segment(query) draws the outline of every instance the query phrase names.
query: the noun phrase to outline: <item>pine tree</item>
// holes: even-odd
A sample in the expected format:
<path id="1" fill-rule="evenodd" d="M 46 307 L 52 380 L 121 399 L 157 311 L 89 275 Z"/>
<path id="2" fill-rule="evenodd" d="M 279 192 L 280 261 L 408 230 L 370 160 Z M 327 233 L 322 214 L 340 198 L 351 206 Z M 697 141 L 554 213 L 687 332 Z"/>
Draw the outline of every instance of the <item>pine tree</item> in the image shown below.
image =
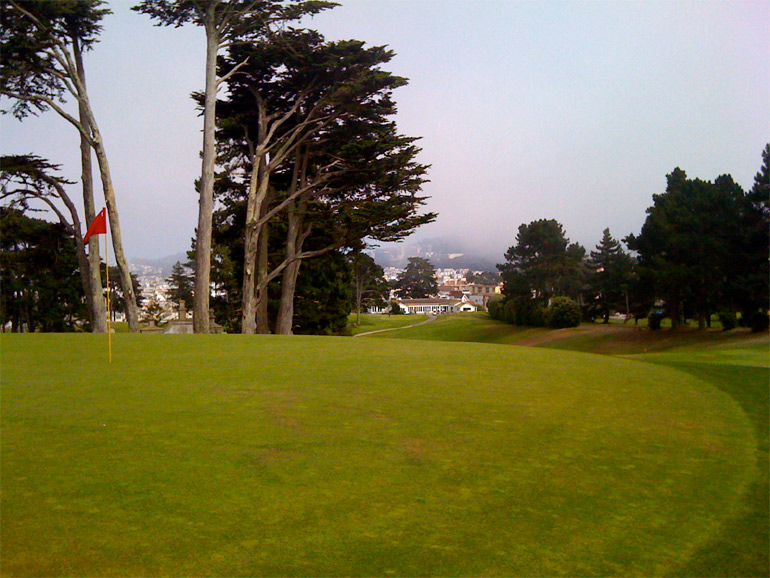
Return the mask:
<path id="1" fill-rule="evenodd" d="M 595 251 L 591 251 L 588 261 L 588 265 L 591 271 L 589 280 L 594 298 L 593 300 L 594 310 L 599 313 L 605 323 L 608 323 L 611 311 L 623 308 L 628 318 L 628 293 L 632 272 L 632 259 L 624 251 L 620 242 L 612 237 L 609 229 L 605 229 L 602 238 Z"/>
<path id="2" fill-rule="evenodd" d="M 178 305 L 184 302 L 186 308 L 190 308 L 193 303 L 193 280 L 188 268 L 181 264 L 178 260 L 173 266 L 171 274 L 166 280 L 169 287 L 168 295 L 171 301 Z"/>
<path id="3" fill-rule="evenodd" d="M 410 257 L 408 261 L 407 267 L 398 277 L 395 283 L 394 287 L 396 295 L 402 298 L 426 298 L 431 297 L 437 294 L 438 290 L 434 267 L 428 259 L 417 257 Z"/>

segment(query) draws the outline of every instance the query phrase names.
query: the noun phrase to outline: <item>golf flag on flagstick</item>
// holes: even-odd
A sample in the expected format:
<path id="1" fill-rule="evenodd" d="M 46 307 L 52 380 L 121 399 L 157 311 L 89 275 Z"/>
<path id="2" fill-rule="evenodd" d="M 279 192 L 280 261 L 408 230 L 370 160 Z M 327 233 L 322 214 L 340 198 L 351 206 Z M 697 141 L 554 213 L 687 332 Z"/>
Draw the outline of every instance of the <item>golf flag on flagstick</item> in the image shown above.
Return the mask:
<path id="1" fill-rule="evenodd" d="M 109 363 L 113 362 L 112 361 L 111 332 L 111 315 L 110 304 L 111 302 L 109 276 L 109 264 L 108 259 L 109 249 L 107 245 L 107 237 L 105 237 L 105 265 L 106 269 L 107 313 L 108 352 Z M 90 237 L 94 235 L 107 234 L 106 208 L 103 208 L 93 221 L 88 229 L 84 238 L 84 243 L 87 243 Z"/>
<path id="2" fill-rule="evenodd" d="M 107 234 L 106 215 L 106 208 L 103 208 L 100 212 L 95 218 L 88 230 L 84 238 L 84 243 L 87 243 L 89 239 L 92 235 Z"/>

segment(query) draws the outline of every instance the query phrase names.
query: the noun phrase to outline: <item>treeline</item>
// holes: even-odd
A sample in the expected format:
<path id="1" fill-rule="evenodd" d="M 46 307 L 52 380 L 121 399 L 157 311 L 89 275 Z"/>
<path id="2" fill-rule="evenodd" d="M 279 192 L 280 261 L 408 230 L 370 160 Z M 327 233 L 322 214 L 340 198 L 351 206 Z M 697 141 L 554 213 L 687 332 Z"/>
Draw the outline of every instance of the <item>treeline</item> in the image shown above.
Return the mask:
<path id="1" fill-rule="evenodd" d="M 650 328 L 659 328 L 662 318 L 669 317 L 673 328 L 690 319 L 697 320 L 699 329 L 708 328 L 712 315 L 718 314 L 725 330 L 736 327 L 739 323 L 758 331 L 768 328 L 770 232 L 770 147 L 768 143 L 762 154 L 763 163 L 751 190 L 746 192 L 727 174 L 712 181 L 688 178 L 685 172 L 678 168 L 668 175 L 666 192 L 654 196 L 641 232 L 622 239 L 627 249 L 606 230 L 600 243 L 589 253 L 579 244 L 569 242 L 560 222 L 542 219 L 519 227 L 516 243 L 505 253 L 505 263 L 498 265 L 504 283 L 503 296 L 490 301 L 488 306 L 491 317 L 517 325 L 563 327 L 577 326 L 581 320 L 608 322 L 611 313 L 624 313 L 627 319 L 648 317 Z"/>
<path id="2" fill-rule="evenodd" d="M 83 330 L 84 321 L 88 319 L 88 310 L 83 283 L 78 266 L 78 248 L 72 230 L 62 223 L 54 223 L 27 215 L 24 211 L 11 207 L 0 207 L 0 280 L 2 287 L 0 294 L 0 327 L 15 332 L 66 332 Z M 126 314 L 127 300 L 121 286 L 118 268 L 110 265 L 110 309 L 114 321 L 119 313 Z M 131 273 L 133 294 L 139 296 L 139 284 L 136 275 Z M 106 266 L 102 261 L 99 273 L 106 283 Z"/>
<path id="3" fill-rule="evenodd" d="M 317 31 L 297 27 L 302 19 L 334 7 L 335 3 L 316 0 L 144 0 L 133 7 L 160 25 L 173 26 L 200 25 L 207 41 L 204 91 L 193 96 L 204 115 L 202 174 L 197 184 L 199 215 L 192 254 L 194 331 L 208 333 L 209 307 L 229 330 L 247 333 L 290 333 L 310 326 L 297 321 L 333 300 L 331 287 L 348 285 L 356 257 L 368 242 L 400 240 L 436 216 L 420 212 L 427 199 L 419 194 L 428 168 L 417 161 L 416 139 L 397 132 L 393 91 L 408 82 L 383 69 L 394 56 L 392 51 L 356 40 L 328 41 Z M 96 239 L 84 247 L 82 233 L 95 216 L 91 156 L 92 149 L 98 164 L 130 331 L 139 331 L 137 302 L 123 252 L 116 200 L 104 147 L 88 97 L 82 53 L 96 44 L 106 10 L 102 1 L 1 0 L 0 93 L 12 103 L 11 112 L 19 118 L 52 109 L 81 133 L 84 214 L 80 214 L 67 194 L 68 183 L 57 176 L 57 165 L 33 155 L 3 158 L 2 197 L 16 210 L 27 211 L 30 200 L 46 203 L 72 235 L 90 323 L 94 331 L 104 331 L 104 300 Z M 61 107 L 67 95 L 78 105 L 76 114 Z"/>

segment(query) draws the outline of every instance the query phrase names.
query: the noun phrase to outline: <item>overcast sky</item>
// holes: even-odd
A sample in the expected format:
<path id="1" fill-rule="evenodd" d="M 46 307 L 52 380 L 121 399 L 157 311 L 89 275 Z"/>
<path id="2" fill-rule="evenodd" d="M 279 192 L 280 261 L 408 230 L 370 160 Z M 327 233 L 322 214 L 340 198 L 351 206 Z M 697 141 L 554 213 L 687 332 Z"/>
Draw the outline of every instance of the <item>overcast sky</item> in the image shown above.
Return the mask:
<path id="1" fill-rule="evenodd" d="M 343 5 L 308 22 L 330 39 L 356 38 L 374 45 L 388 44 L 397 54 L 388 69 L 411 82 L 395 92 L 400 132 L 421 138 L 421 162 L 432 165 L 424 192 L 431 197 L 427 209 L 440 213 L 437 222 L 420 230 L 417 238 L 452 237 L 467 250 L 479 250 L 499 258 L 514 241 L 519 224 L 550 217 L 562 223 L 570 239 L 592 249 L 608 226 L 616 239 L 640 231 L 653 195 L 665 191 L 665 175 L 678 166 L 694 177 L 710 180 L 728 172 L 747 190 L 760 167 L 762 150 L 770 138 L 770 11 L 769 1 L 560 2 L 501 0 L 340 0 Z M 197 198 L 192 185 L 200 173 L 201 121 L 188 94 L 203 87 L 204 33 L 199 27 L 158 28 L 145 16 L 129 11 L 135 0 L 112 0 L 100 42 L 86 60 L 89 89 L 112 168 L 126 252 L 131 257 L 159 257 L 187 250 L 197 221 Z M 53 112 L 20 123 L 8 115 L 0 120 L 2 154 L 33 153 L 62 164 L 64 177 L 79 181 L 78 135 Z"/>

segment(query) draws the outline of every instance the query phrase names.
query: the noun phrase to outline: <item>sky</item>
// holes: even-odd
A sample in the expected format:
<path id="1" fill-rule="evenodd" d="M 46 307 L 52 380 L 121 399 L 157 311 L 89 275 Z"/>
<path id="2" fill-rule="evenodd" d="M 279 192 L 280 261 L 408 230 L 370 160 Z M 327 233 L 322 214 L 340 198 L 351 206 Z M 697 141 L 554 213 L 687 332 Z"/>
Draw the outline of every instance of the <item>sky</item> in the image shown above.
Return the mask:
<path id="1" fill-rule="evenodd" d="M 728 173 L 747 190 L 761 165 L 761 154 L 770 137 L 770 1 L 678 1 L 338 0 L 343 4 L 306 22 L 331 40 L 356 38 L 372 45 L 387 45 L 397 54 L 386 68 L 410 82 L 393 93 L 399 109 L 396 119 L 400 133 L 420 138 L 420 162 L 431 166 L 423 192 L 430 198 L 425 209 L 439 214 L 437 221 L 418 230 L 414 239 L 450 238 L 460 250 L 488 255 L 501 261 L 521 225 L 542 218 L 559 220 L 570 240 L 593 250 L 607 227 L 616 239 L 639 233 L 654 195 L 665 192 L 666 175 L 679 166 L 692 178 L 711 180 Z M 89 92 L 111 165 L 127 256 L 157 258 L 189 250 L 198 217 L 194 180 L 199 177 L 202 121 L 189 95 L 204 86 L 205 32 L 194 26 L 176 28 L 154 27 L 148 17 L 129 11 L 135 0 L 111 0 L 101 39 L 86 59 Z M 75 130 L 53 112 L 19 122 L 11 116 L 0 117 L 1 154 L 36 154 L 62 166 L 62 176 L 79 182 L 79 139 Z M 79 197 L 79 185 L 71 186 L 71 196 Z"/>

